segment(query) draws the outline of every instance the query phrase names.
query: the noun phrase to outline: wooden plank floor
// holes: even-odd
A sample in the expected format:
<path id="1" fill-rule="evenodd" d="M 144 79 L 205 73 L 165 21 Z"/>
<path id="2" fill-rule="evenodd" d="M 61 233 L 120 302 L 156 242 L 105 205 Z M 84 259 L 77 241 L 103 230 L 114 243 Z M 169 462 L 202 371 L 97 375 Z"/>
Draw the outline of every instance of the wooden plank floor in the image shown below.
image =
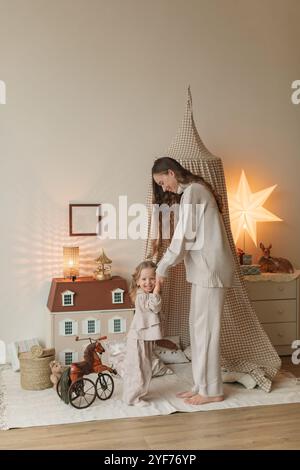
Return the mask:
<path id="1" fill-rule="evenodd" d="M 228 410 L 188 413 L 176 413 L 172 415 L 141 418 L 133 418 L 105 421 L 97 421 L 55 426 L 14 429 L 0 432 L 0 449 L 103 449 L 107 450 L 138 449 L 152 450 L 167 449 L 173 450 L 198 449 L 300 449 L 300 403 L 298 404 L 275 405 L 232 409 Z M 283 368 L 299 376 L 300 366 L 293 366 L 289 358 L 283 358 Z"/>

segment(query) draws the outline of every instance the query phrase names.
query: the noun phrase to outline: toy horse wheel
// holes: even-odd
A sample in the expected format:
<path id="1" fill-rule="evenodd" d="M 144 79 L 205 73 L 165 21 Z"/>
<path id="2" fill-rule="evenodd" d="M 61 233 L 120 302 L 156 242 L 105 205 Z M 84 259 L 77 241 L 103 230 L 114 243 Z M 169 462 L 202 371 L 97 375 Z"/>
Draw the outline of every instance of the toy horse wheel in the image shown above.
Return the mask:
<path id="1" fill-rule="evenodd" d="M 109 399 L 112 395 L 114 390 L 114 382 L 112 377 L 108 374 L 104 374 L 100 373 L 98 376 L 96 383 L 96 391 L 97 395 L 100 400 L 105 400 Z"/>
<path id="2" fill-rule="evenodd" d="M 61 397 L 62 399 L 61 390 L 61 379 L 60 377 L 56 385 L 56 391 L 60 399 Z"/>
<path id="3" fill-rule="evenodd" d="M 69 400 L 71 405 L 77 409 L 81 409 L 89 407 L 94 401 L 96 397 L 96 390 L 95 385 L 93 381 L 87 378 L 81 378 L 72 383 L 69 389 Z"/>

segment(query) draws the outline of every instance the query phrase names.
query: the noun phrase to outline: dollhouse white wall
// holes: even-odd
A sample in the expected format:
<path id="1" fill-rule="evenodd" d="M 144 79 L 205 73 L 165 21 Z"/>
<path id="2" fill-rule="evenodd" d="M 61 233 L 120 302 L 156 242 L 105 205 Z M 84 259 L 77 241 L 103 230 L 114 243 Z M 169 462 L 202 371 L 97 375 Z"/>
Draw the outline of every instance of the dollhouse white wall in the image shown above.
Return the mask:
<path id="1" fill-rule="evenodd" d="M 114 310 L 82 312 L 78 311 L 72 312 L 53 312 L 49 313 L 49 326 L 50 336 L 48 341 L 48 345 L 55 348 L 57 359 L 63 364 L 68 365 L 78 360 L 83 360 L 83 354 L 85 349 L 89 343 L 88 340 L 81 342 L 76 342 L 75 337 L 79 335 L 83 338 L 90 337 L 94 339 L 101 337 L 106 336 L 107 340 L 102 341 L 105 348 L 107 341 L 118 342 L 125 341 L 134 313 L 134 309 L 122 309 L 118 310 Z M 105 364 L 110 359 L 106 349 L 101 358 Z M 66 353 L 69 353 L 69 363 L 66 359 Z"/>
<path id="2" fill-rule="evenodd" d="M 51 279 L 62 274 L 62 247 L 68 243 L 80 246 L 81 275 L 90 274 L 95 268 L 94 260 L 102 247 L 113 262 L 113 273 L 128 278 L 142 255 L 142 242 L 138 240 L 107 240 L 103 242 L 92 237 L 68 238 L 68 202 L 96 203 L 106 202 L 117 203 L 119 195 L 128 195 L 128 203 L 144 202 L 152 161 L 168 147 L 176 133 L 184 112 L 188 83 L 192 88 L 195 119 L 202 138 L 211 151 L 223 158 L 228 187 L 234 191 L 243 167 L 254 192 L 277 183 L 277 187 L 265 206 L 285 221 L 258 225 L 258 241 L 273 242 L 273 254 L 289 258 L 296 266 L 300 266 L 299 235 L 300 231 L 299 134 L 300 107 L 291 103 L 291 82 L 300 78 L 299 50 L 300 34 L 300 4 L 298 0 L 188 0 L 141 1 L 137 0 L 64 0 L 49 2 L 3 0 L 1 5 L 0 52 L 0 79 L 6 82 L 6 104 L 0 106 L 1 209 L 0 337 L 7 342 L 33 336 L 45 341 L 47 333 L 46 318 L 49 314 L 46 305 Z M 258 253 L 248 239 L 249 251 Z"/>

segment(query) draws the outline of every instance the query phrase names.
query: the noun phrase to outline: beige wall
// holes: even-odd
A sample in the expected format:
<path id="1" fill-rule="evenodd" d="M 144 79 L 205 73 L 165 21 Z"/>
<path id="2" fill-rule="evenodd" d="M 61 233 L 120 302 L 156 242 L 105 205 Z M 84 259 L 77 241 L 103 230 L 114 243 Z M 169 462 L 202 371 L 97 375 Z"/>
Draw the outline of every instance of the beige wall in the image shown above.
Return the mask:
<path id="1" fill-rule="evenodd" d="M 299 191 L 300 107 L 291 104 L 291 81 L 300 79 L 299 44 L 300 0 L 48 0 L 0 0 L 0 78 L 7 84 L 7 104 L 0 107 L 1 209 L 2 216 L 1 251 L 0 338 L 9 341 L 34 336 L 46 338 L 46 304 L 51 278 L 61 275 L 63 245 L 67 242 L 68 202 L 115 202 L 119 194 L 127 194 L 130 202 L 144 202 L 152 159 L 167 148 L 180 124 L 185 106 L 187 84 L 191 84 L 194 100 L 195 118 L 202 138 L 211 151 L 223 158 L 229 188 L 235 189 L 243 167 L 254 191 L 277 183 L 278 187 L 265 206 L 284 219 L 282 223 L 262 224 L 258 226 L 258 239 L 274 245 L 273 254 L 287 257 L 300 267 L 299 236 L 300 230 Z M 90 237 L 73 240 L 81 246 L 82 274 L 90 272 L 93 261 L 102 245 L 113 260 L 114 273 L 128 277 L 142 255 L 142 243 L 135 241 L 113 241 L 102 243 Z M 249 252 L 254 246 L 248 241 Z"/>

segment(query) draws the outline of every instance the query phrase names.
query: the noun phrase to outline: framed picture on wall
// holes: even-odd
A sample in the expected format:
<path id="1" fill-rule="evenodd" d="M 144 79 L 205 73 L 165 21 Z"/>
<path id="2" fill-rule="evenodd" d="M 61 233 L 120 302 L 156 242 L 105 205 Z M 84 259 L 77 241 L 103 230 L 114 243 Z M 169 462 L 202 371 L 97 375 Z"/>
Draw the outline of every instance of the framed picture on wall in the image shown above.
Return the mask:
<path id="1" fill-rule="evenodd" d="M 101 204 L 69 204 L 69 236 L 97 236 L 97 225 L 101 219 L 100 212 L 100 208 Z"/>

